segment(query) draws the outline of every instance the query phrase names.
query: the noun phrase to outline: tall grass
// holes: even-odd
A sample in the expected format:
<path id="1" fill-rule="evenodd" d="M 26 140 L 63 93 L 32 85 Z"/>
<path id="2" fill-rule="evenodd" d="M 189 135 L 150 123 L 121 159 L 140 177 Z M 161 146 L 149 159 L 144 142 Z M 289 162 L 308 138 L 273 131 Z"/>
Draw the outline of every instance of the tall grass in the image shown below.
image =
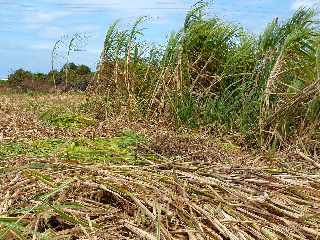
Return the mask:
<path id="1" fill-rule="evenodd" d="M 236 131 L 240 131 L 249 138 L 255 139 L 256 143 L 263 147 L 280 146 L 293 140 L 304 138 L 312 142 L 313 146 L 319 146 L 319 129 L 320 47 L 319 42 L 320 36 L 318 14 L 311 9 L 302 8 L 296 11 L 291 18 L 283 22 L 275 18 L 259 36 L 248 33 L 241 26 L 226 22 L 216 17 L 211 17 L 206 14 L 208 3 L 201 0 L 188 12 L 182 30 L 171 34 L 165 46 L 148 44 L 143 39 L 143 24 L 147 18 L 141 16 L 130 29 L 120 29 L 117 21 L 111 25 L 107 33 L 96 76 L 92 82 L 90 90 L 109 97 L 105 98 L 126 106 L 131 111 L 148 118 L 164 116 L 177 125 L 186 124 L 192 127 L 205 126 L 223 126 Z"/>

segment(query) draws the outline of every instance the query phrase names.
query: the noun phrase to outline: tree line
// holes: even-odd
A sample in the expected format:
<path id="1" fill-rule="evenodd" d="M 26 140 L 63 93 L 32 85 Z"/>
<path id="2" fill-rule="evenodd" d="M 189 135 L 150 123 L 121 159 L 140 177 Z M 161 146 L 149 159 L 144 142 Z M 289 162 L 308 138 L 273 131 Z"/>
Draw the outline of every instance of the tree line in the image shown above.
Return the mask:
<path id="1" fill-rule="evenodd" d="M 93 75 L 93 73 L 89 67 L 85 65 L 78 65 L 74 63 L 67 63 L 59 70 L 52 70 L 47 73 L 35 73 L 22 69 L 17 69 L 14 73 L 10 74 L 8 78 L 7 85 L 12 88 L 22 90 L 48 91 L 56 89 L 68 91 L 69 90 L 76 90 L 85 91 L 87 87 L 89 82 Z"/>

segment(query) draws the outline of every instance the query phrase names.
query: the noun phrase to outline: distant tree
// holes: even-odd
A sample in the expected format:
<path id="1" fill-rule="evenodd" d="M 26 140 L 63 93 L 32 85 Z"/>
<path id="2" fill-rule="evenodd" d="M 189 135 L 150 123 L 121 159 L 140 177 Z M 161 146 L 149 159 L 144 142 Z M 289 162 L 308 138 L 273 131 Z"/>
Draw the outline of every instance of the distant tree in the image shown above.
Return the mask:
<path id="1" fill-rule="evenodd" d="M 76 72 L 78 68 L 78 67 L 75 63 L 71 62 L 72 63 L 67 63 L 62 67 L 61 72 L 65 72 L 66 70 Z"/>
<path id="2" fill-rule="evenodd" d="M 57 85 L 60 85 L 64 83 L 64 74 L 62 70 L 60 71 L 62 72 L 56 71 L 58 70 L 53 70 L 48 73 L 48 80 L 51 81 L 52 85 L 53 83 L 56 89 Z"/>
<path id="3" fill-rule="evenodd" d="M 32 79 L 35 81 L 45 81 L 47 76 L 45 75 L 47 74 L 41 73 L 35 73 L 33 74 L 32 75 Z"/>
<path id="4" fill-rule="evenodd" d="M 9 85 L 16 87 L 20 87 L 23 86 L 23 83 L 28 80 L 32 80 L 33 78 L 33 77 L 32 73 L 23 69 L 18 69 L 13 73 L 9 75 L 8 80 Z"/>
<path id="5" fill-rule="evenodd" d="M 80 75 L 87 75 L 91 73 L 91 69 L 87 66 L 85 65 L 79 65 L 77 69 L 77 74 Z"/>
<path id="6" fill-rule="evenodd" d="M 78 52 L 83 51 L 84 46 L 85 48 L 86 42 L 88 37 L 84 34 L 75 33 L 71 38 L 67 46 L 67 52 L 66 57 L 67 61 L 66 64 L 67 68 L 63 69 L 65 70 L 65 82 L 66 86 L 68 85 L 69 75 L 69 74 L 72 69 L 71 69 L 69 64 L 70 58 L 72 52 Z"/>
<path id="7" fill-rule="evenodd" d="M 53 76 L 57 76 L 61 73 L 59 71 L 55 70 L 51 70 L 48 74 L 47 76 L 49 81 L 50 81 L 51 79 L 52 83 L 54 83 Z"/>

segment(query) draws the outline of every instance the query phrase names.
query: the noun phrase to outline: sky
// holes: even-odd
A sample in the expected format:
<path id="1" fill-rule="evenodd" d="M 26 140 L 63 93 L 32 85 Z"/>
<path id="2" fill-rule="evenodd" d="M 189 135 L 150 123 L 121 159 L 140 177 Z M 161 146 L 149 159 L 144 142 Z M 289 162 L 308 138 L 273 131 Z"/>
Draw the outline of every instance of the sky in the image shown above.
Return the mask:
<path id="1" fill-rule="evenodd" d="M 72 53 L 70 60 L 78 64 L 85 64 L 95 69 L 103 43 L 107 27 L 114 21 L 120 18 L 122 27 L 129 26 L 138 16 L 149 16 L 149 20 L 145 25 L 145 39 L 150 42 L 160 43 L 165 41 L 170 32 L 179 30 L 183 23 L 185 14 L 196 1 L 188 0 L 61 0 L 0 0 L 0 79 L 4 78 L 15 70 L 21 68 L 35 72 L 47 72 L 51 67 L 51 53 L 54 43 L 66 35 L 71 36 L 76 33 L 86 34 L 87 38 L 80 51 Z M 302 6 L 320 6 L 320 0 L 215 0 L 209 10 L 211 15 L 216 15 L 228 21 L 241 24 L 249 31 L 258 34 L 275 16 L 285 20 L 298 8 Z M 65 62 L 62 51 L 56 62 L 56 68 Z"/>

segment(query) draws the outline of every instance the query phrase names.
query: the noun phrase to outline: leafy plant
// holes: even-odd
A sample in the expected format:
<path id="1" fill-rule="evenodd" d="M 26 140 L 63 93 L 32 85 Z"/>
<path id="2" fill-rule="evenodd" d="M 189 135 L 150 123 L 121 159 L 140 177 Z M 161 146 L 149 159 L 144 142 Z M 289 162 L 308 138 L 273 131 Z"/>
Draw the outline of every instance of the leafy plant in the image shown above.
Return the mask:
<path id="1" fill-rule="evenodd" d="M 82 128 L 93 124 L 94 120 L 85 114 L 76 112 L 69 111 L 63 112 L 59 111 L 62 109 L 52 109 L 45 112 L 41 115 L 41 119 L 42 119 L 51 124 L 58 127 L 65 128 Z"/>

